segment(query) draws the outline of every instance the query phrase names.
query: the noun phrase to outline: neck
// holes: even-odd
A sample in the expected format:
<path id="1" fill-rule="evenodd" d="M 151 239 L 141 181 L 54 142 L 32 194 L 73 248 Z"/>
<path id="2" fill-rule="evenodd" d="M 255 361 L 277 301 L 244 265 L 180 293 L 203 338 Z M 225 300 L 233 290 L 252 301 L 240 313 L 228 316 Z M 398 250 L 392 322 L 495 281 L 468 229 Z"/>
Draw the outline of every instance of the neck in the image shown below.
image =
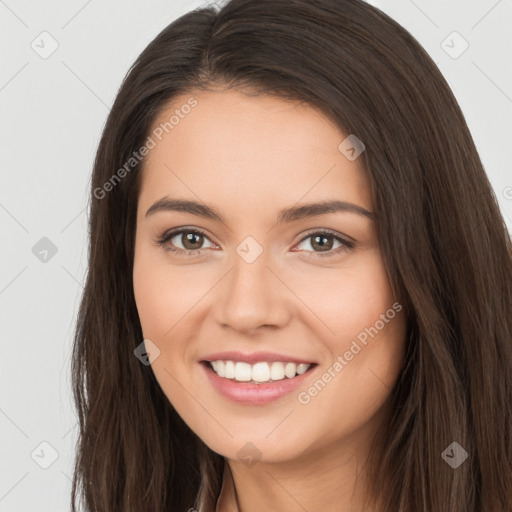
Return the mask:
<path id="1" fill-rule="evenodd" d="M 369 438 L 375 431 L 376 421 L 371 421 L 355 433 L 341 440 L 335 439 L 329 443 L 324 441 L 321 447 L 314 450 L 312 446 L 301 456 L 292 460 L 275 462 L 260 461 L 251 467 L 238 460 L 227 460 L 234 481 L 236 497 L 226 510 L 235 510 L 238 505 L 239 512 L 259 512 L 263 510 L 274 512 L 286 510 L 321 510 L 325 512 L 377 512 L 378 508 L 369 510 L 363 500 L 366 494 L 367 461 L 370 448 Z"/>

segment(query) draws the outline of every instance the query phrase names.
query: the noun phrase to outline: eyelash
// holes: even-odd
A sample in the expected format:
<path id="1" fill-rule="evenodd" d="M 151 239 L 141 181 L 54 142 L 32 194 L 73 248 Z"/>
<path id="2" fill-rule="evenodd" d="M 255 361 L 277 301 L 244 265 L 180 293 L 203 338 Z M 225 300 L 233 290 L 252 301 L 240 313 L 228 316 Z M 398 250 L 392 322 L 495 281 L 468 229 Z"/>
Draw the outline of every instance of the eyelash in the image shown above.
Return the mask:
<path id="1" fill-rule="evenodd" d="M 205 232 L 199 229 L 184 228 L 180 228 L 163 234 L 161 237 L 156 240 L 156 243 L 166 251 L 170 251 L 179 255 L 188 256 L 197 256 L 203 253 L 203 249 L 190 250 L 186 250 L 178 248 L 172 248 L 168 243 L 171 239 L 178 235 L 185 233 L 189 233 L 202 235 L 209 240 L 209 239 Z M 330 257 L 349 250 L 355 248 L 355 243 L 341 237 L 331 230 L 325 229 L 324 230 L 312 231 L 309 232 L 297 243 L 300 244 L 314 235 L 325 236 L 323 235 L 331 236 L 342 244 L 339 248 L 329 250 L 324 253 L 315 251 L 308 251 L 313 257 L 313 254 L 322 257 Z"/>

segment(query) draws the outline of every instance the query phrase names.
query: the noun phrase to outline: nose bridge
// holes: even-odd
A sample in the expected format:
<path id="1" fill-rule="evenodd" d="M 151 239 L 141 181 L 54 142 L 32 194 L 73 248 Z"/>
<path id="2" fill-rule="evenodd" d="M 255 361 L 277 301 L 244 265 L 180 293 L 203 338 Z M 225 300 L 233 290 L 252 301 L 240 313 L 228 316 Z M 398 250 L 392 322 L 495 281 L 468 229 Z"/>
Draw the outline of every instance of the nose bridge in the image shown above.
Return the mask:
<path id="1" fill-rule="evenodd" d="M 263 251 L 256 255 L 255 246 L 251 247 L 249 240 L 248 245 L 241 244 L 234 255 L 232 268 L 228 275 L 218 297 L 218 306 L 217 313 L 219 323 L 230 326 L 238 330 L 251 330 L 263 325 L 282 325 L 286 320 L 286 300 L 282 286 L 268 267 L 271 266 L 269 252 Z"/>

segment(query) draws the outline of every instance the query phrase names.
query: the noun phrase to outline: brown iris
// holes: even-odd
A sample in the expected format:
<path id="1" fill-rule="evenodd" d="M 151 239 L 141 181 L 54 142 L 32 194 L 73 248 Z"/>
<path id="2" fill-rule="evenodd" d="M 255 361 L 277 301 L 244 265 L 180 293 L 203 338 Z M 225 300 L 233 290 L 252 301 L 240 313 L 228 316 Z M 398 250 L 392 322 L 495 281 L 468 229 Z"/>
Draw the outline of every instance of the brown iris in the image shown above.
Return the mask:
<path id="1" fill-rule="evenodd" d="M 201 233 L 182 233 L 182 242 L 185 249 L 190 250 L 199 249 L 203 245 L 204 237 Z"/>
<path id="2" fill-rule="evenodd" d="M 317 249 L 317 248 L 321 251 L 327 251 L 331 249 L 333 245 L 333 238 L 334 237 L 330 236 L 316 235 L 318 236 L 312 236 L 311 239 L 311 244 L 313 248 Z M 325 242 L 328 241 L 327 243 Z"/>

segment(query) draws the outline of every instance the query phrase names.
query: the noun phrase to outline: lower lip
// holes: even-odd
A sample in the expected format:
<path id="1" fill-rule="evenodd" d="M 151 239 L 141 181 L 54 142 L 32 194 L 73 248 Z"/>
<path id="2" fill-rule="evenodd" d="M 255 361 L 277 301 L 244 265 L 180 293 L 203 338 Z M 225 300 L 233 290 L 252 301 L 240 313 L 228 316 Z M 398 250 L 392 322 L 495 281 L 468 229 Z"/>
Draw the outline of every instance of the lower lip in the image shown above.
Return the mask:
<path id="1" fill-rule="evenodd" d="M 291 393 L 304 383 L 315 369 L 317 365 L 310 367 L 307 371 L 302 374 L 290 379 L 288 378 L 270 383 L 254 384 L 246 382 L 240 382 L 230 379 L 219 377 L 207 363 L 202 362 L 201 364 L 208 378 L 216 390 L 226 397 L 237 402 L 249 405 L 260 405 L 269 403 Z"/>

